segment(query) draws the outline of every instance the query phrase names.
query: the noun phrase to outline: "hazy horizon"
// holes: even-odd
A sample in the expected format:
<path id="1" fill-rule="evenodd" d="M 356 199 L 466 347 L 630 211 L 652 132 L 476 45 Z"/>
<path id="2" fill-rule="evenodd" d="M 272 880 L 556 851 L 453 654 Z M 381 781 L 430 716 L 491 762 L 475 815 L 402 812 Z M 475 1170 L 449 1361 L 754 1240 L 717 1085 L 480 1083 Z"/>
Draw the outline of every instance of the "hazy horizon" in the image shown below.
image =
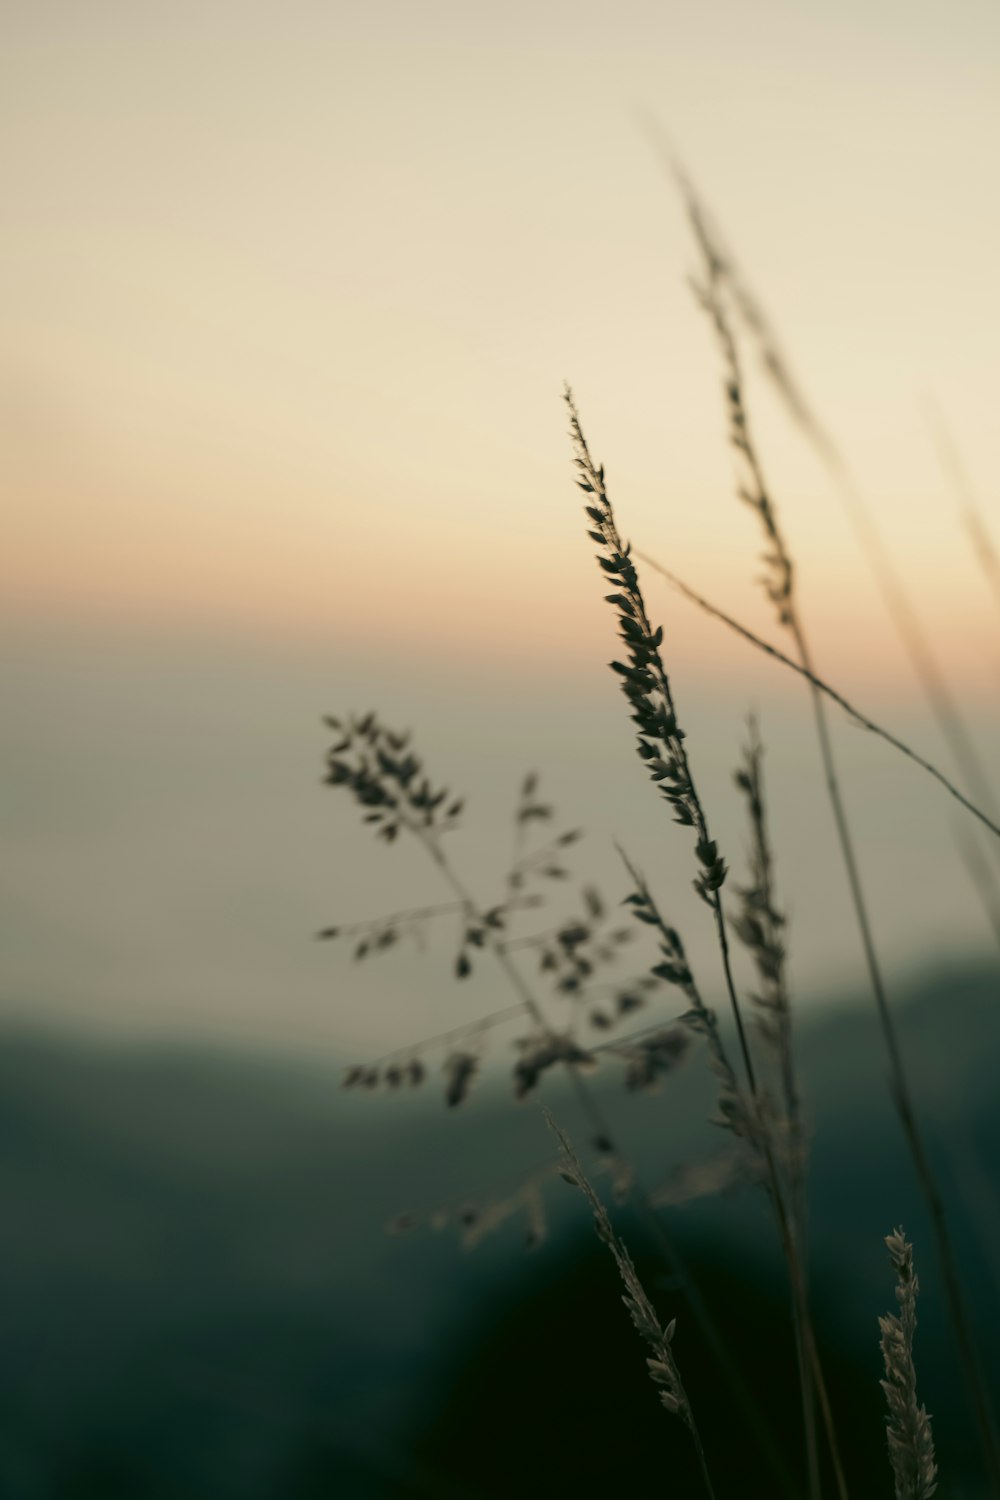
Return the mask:
<path id="1" fill-rule="evenodd" d="M 375 843 L 347 796 L 320 783 L 329 736 L 320 715 L 376 707 L 388 722 L 411 727 L 434 775 L 468 798 L 468 811 L 450 850 L 486 901 L 498 887 L 510 848 L 512 808 L 521 778 L 533 768 L 565 825 L 589 829 L 574 864 L 614 902 L 627 890 L 611 840 L 619 837 L 645 868 L 699 961 L 708 992 L 717 991 L 717 963 L 705 910 L 692 894 L 690 837 L 655 804 L 635 760 L 624 704 L 604 663 L 549 683 L 429 666 L 416 674 L 408 661 L 281 647 L 250 651 L 237 644 L 49 631 L 2 653 L 7 726 L 3 754 L 5 1017 L 16 1022 L 139 1037 L 167 1036 L 364 1058 L 509 1003 L 501 978 L 484 961 L 473 980 L 459 986 L 452 977 L 456 932 L 445 922 L 426 955 L 411 947 L 354 965 L 350 945 L 317 943 L 315 930 L 448 896 L 417 851 Z M 691 735 L 691 752 L 736 880 L 746 848 L 741 807 L 731 781 L 750 707 L 758 712 L 765 738 L 780 892 L 791 913 L 789 939 L 797 1001 L 803 1008 L 863 989 L 863 972 L 812 739 L 808 700 L 793 678 L 743 647 L 741 684 L 720 700 L 715 680 L 705 684 L 680 639 L 675 650 L 674 686 Z M 963 816 L 945 792 L 838 713 L 833 718 L 851 808 L 864 832 L 862 858 L 879 935 L 895 984 L 930 964 L 990 958 L 988 928 L 957 857 L 953 831 Z M 888 721 L 931 754 L 944 754 L 922 713 L 889 704 Z M 620 966 L 623 977 L 641 971 L 651 953 L 637 944 Z M 996 713 L 974 721 L 984 746 L 997 735 Z M 573 910 L 572 894 L 559 890 L 553 911 Z"/>
<path id="2" fill-rule="evenodd" d="M 0 98 L 6 190 L 0 205 L 7 271 L 0 296 L 0 452 L 10 513 L 2 561 L 8 818 L 6 1013 L 130 1031 L 259 1036 L 363 1053 L 489 1006 L 491 996 L 453 991 L 446 941 L 420 965 L 398 956 L 366 969 L 309 939 L 315 927 L 408 903 L 429 884 L 415 857 L 371 847 L 349 807 L 320 787 L 323 711 L 370 706 L 415 729 L 431 763 L 470 792 L 470 824 L 455 846 L 485 887 L 506 846 L 508 809 L 523 771 L 538 768 L 569 821 L 594 827 L 589 864 L 615 894 L 613 835 L 624 838 L 695 931 L 684 835 L 654 818 L 607 665 L 615 641 L 571 476 L 561 384 L 570 379 L 626 534 L 771 639 L 778 634 L 760 590 L 757 522 L 735 498 L 715 347 L 685 282 L 696 261 L 684 215 L 639 122 L 652 112 L 670 132 L 775 324 L 810 400 L 843 449 L 987 757 L 997 738 L 998 619 L 934 445 L 926 402 L 944 410 L 989 523 L 997 528 L 995 381 L 1000 213 L 988 189 L 1000 113 L 995 9 L 791 5 L 545 5 L 327 8 L 224 4 L 155 11 L 59 4 L 9 17 Z M 852 987 L 862 973 L 799 686 L 650 579 L 682 708 L 735 867 L 744 838 L 729 781 L 747 709 L 758 706 L 769 748 L 781 886 L 793 907 L 792 948 L 802 1003 Z M 796 565 L 817 664 L 840 688 L 951 769 L 831 480 L 747 355 L 750 407 Z M 955 854 L 951 804 L 888 750 L 837 724 L 879 935 L 895 971 L 985 948 L 988 932 Z"/>

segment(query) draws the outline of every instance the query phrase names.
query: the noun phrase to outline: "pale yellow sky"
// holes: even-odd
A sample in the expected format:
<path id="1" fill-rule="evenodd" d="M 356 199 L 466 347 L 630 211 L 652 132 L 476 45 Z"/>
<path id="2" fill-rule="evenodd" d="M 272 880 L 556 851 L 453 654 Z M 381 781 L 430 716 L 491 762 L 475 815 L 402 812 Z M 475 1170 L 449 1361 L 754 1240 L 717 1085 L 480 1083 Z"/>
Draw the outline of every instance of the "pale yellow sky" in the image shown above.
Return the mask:
<path id="1" fill-rule="evenodd" d="M 920 409 L 928 391 L 943 404 L 997 531 L 1000 209 L 994 187 L 1000 112 L 1000 14 L 993 5 L 724 3 L 252 4 L 40 5 L 8 14 L 0 91 L 4 192 L 0 199 L 0 437 L 8 507 L 1 581 L 7 615 L 358 641 L 416 656 L 452 650 L 547 671 L 608 652 L 609 635 L 569 478 L 560 382 L 573 381 L 595 449 L 606 462 L 625 531 L 754 624 L 770 624 L 753 585 L 759 539 L 733 494 L 714 349 L 683 281 L 694 260 L 681 213 L 635 123 L 650 108 L 669 126 L 779 328 L 808 393 L 844 447 L 958 677 L 978 692 L 996 687 L 990 599 L 972 563 Z M 822 661 L 832 671 L 896 681 L 902 661 L 831 483 L 758 381 L 751 389 L 774 489 L 796 555 Z M 719 659 L 717 630 L 683 615 L 695 655 Z"/>

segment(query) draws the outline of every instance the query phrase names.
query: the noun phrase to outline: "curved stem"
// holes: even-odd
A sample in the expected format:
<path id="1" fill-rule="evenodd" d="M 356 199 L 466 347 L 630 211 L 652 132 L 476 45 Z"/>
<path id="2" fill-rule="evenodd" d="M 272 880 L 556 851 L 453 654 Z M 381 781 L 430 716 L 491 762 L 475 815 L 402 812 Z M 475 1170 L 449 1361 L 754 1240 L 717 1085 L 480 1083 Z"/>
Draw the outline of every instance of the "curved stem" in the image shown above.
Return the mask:
<path id="1" fill-rule="evenodd" d="M 886 1051 L 889 1059 L 891 1091 L 931 1221 L 944 1288 L 969 1393 L 979 1427 L 983 1453 L 994 1494 L 1000 1495 L 1000 1460 L 990 1404 L 978 1350 L 971 1331 L 943 1203 L 927 1154 L 915 1113 L 894 1021 L 890 1010 L 872 932 L 854 846 L 839 785 L 823 699 L 815 685 L 811 693 L 826 782 Z M 811 660 L 803 629 L 794 615 L 790 624 L 804 668 L 811 671 Z"/>
<path id="2" fill-rule="evenodd" d="M 1000 826 L 978 806 L 962 793 L 956 785 L 935 765 L 853 705 L 838 691 L 808 668 L 763 639 L 696 591 L 647 553 L 636 548 L 635 555 L 661 575 L 678 592 L 761 651 L 807 680 L 817 691 L 837 704 L 859 725 L 885 741 L 939 782 L 949 794 L 996 836 L 1000 839 Z"/>
<path id="3" fill-rule="evenodd" d="M 796 1491 L 781 1454 L 759 1412 L 751 1394 L 733 1362 L 719 1331 L 676 1244 L 635 1173 L 631 1178 L 636 1201 L 643 1220 L 668 1270 L 676 1279 L 763 1453 L 786 1494 L 795 1500 Z M 614 1154 L 621 1159 L 608 1118 L 575 1064 L 563 1062 L 576 1096 L 593 1132 L 610 1143 Z M 543 1011 L 532 991 L 500 942 L 488 931 L 486 942 L 526 1010 L 540 1027 L 548 1029 Z M 477 911 L 475 902 L 436 842 L 421 829 L 414 827 L 414 831 L 437 866 L 442 876 L 471 914 Z M 700 1439 L 693 1433 L 697 1455 L 703 1475 L 711 1490 Z"/>

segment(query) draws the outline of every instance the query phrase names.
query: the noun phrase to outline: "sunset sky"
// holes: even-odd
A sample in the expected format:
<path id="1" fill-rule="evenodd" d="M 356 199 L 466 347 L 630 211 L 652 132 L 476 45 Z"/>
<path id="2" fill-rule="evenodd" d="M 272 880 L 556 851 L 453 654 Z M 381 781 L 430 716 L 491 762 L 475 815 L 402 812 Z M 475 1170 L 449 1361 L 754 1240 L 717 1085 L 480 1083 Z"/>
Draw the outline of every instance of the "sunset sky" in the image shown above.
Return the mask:
<path id="1" fill-rule="evenodd" d="M 439 650 L 458 631 L 466 653 L 538 661 L 589 656 L 600 621 L 568 478 L 560 383 L 572 380 L 595 448 L 606 461 L 626 530 L 708 591 L 755 616 L 753 520 L 733 502 L 714 349 L 684 282 L 695 261 L 680 207 L 638 125 L 652 111 L 670 131 L 777 325 L 808 394 L 846 451 L 889 542 L 960 668 L 975 679 L 989 600 L 973 568 L 925 418 L 929 395 L 945 409 L 986 508 L 994 513 L 1000 455 L 995 406 L 1000 211 L 992 184 L 1000 119 L 999 20 L 994 6 L 730 4 L 376 4 L 362 6 L 226 4 L 149 7 L 40 5 L 7 16 L 4 63 L 0 419 L 8 501 L 2 589 L 7 616 L 131 622 L 333 640 L 346 631 L 381 649 Z M 892 676 L 899 661 L 833 485 L 757 381 L 752 392 L 767 460 L 827 658 Z"/>
<path id="2" fill-rule="evenodd" d="M 809 399 L 841 447 L 962 699 L 992 744 L 1000 654 L 997 614 L 933 442 L 928 405 L 945 413 L 986 518 L 1000 536 L 1000 426 L 997 422 L 1000 232 L 995 159 L 1000 130 L 1000 12 L 993 3 L 607 0 L 332 4 L 241 0 L 130 6 L 99 0 L 7 8 L 1 70 L 0 464 L 7 506 L 0 571 L 18 852 L 16 1006 L 39 995 L 123 1013 L 144 985 L 149 1009 L 272 1016 L 275 989 L 305 1027 L 332 968 L 262 984 L 267 923 L 245 934 L 237 884 L 257 858 L 253 902 L 280 888 L 281 940 L 290 944 L 383 885 L 348 838 L 349 870 L 336 864 L 330 822 L 296 864 L 318 814 L 316 717 L 350 696 L 420 720 L 457 775 L 516 786 L 534 728 L 547 774 L 565 776 L 583 803 L 628 735 L 588 727 L 589 702 L 612 703 L 604 674 L 613 638 L 571 476 L 561 386 L 569 379 L 628 536 L 753 626 L 777 635 L 760 589 L 755 519 L 735 500 L 716 349 L 686 282 L 697 262 L 682 207 L 640 123 L 655 115 L 692 173 L 771 318 Z M 927 716 L 831 477 L 792 426 L 748 351 L 750 409 L 798 570 L 818 662 L 830 677 L 921 736 Z M 891 950 L 906 958 L 912 926 L 956 944 L 980 923 L 955 872 L 945 809 L 921 818 L 885 799 L 900 773 L 856 746 L 860 797 L 885 860 L 944 848 L 946 897 L 880 880 Z M 725 788 L 748 695 L 784 692 L 745 648 L 650 582 L 680 675 L 722 738 L 706 752 Z M 851 975 L 853 963 L 826 929 L 801 945 L 814 974 Z M 218 903 L 217 951 L 197 947 L 211 923 L 189 884 L 193 868 Z M 799 724 L 783 764 L 793 780 L 813 752 Z M 190 933 L 167 963 L 162 911 Z M 834 879 L 825 860 L 803 878 L 820 902 Z M 118 907 L 104 905 L 90 877 L 113 870 Z M 251 853 L 262 783 L 273 797 Z M 202 832 L 231 793 L 214 847 Z M 778 814 L 807 848 L 799 809 Z M 644 791 L 621 814 L 642 830 Z M 140 766 L 156 787 L 156 807 L 140 798 Z M 232 662 L 266 663 L 259 683 Z M 145 877 L 161 904 L 143 907 Z"/>

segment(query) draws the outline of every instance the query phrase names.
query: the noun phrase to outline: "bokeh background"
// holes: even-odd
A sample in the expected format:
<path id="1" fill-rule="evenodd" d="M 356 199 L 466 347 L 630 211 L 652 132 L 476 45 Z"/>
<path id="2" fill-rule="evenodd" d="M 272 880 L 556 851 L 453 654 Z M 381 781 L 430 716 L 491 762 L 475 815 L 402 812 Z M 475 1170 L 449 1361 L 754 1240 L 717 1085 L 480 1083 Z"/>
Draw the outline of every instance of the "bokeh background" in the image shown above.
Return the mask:
<path id="1" fill-rule="evenodd" d="M 712 937 L 690 888 L 689 848 L 652 808 L 611 674 L 612 632 L 569 471 L 561 382 L 570 379 L 628 535 L 769 638 L 754 518 L 735 500 L 715 349 L 686 282 L 697 262 L 681 204 L 643 125 L 657 118 L 715 211 L 816 409 L 846 455 L 988 766 L 999 742 L 1000 628 L 934 429 L 943 412 L 986 522 L 999 531 L 995 403 L 1000 223 L 994 180 L 1000 22 L 990 4 L 452 4 L 120 5 L 5 7 L 1 88 L 0 460 L 7 503 L 2 553 L 3 773 L 4 1264 L 8 1306 L 0 1474 L 11 1496 L 552 1493 L 550 1468 L 501 1469 L 496 1453 L 538 1448 L 558 1417 L 526 1427 L 525 1376 L 477 1387 L 468 1369 L 508 1369 L 489 1340 L 506 1321 L 529 1365 L 552 1332 L 605 1316 L 574 1270 L 590 1252 L 579 1212 L 553 1207 L 553 1240 L 526 1263 L 516 1226 L 464 1259 L 452 1233 L 384 1240 L 393 1213 L 503 1193 L 550 1152 L 538 1114 L 506 1103 L 507 1040 L 462 1125 L 444 1114 L 438 1080 L 405 1101 L 338 1095 L 339 1070 L 507 1003 L 499 974 L 453 983 L 454 931 L 358 965 L 314 931 L 441 895 L 415 849 L 377 847 L 340 794 L 323 787 L 324 713 L 370 709 L 413 731 L 433 773 L 468 800 L 452 852 L 485 900 L 503 877 L 518 786 L 531 769 L 567 824 L 588 829 L 573 868 L 614 901 L 625 893 L 613 839 L 644 865 L 708 976 Z M 751 706 L 767 740 L 775 838 L 815 1104 L 817 1232 L 829 1296 L 850 1327 L 843 1385 L 881 1462 L 874 1319 L 889 1292 L 879 1236 L 905 1215 L 931 1258 L 888 1108 L 804 695 L 794 681 L 650 580 L 696 765 L 722 841 L 737 865 L 744 838 L 730 778 Z M 835 726 L 881 948 L 925 1081 L 985 1327 L 996 1329 L 996 1188 L 988 1183 L 996 945 L 963 866 L 955 805 L 887 748 L 841 720 Z M 953 771 L 833 482 L 748 355 L 751 408 L 798 570 L 817 662 L 850 697 Z M 747 1198 L 683 1221 L 736 1307 L 780 1306 L 764 1227 Z M 705 1110 L 695 1083 L 627 1112 L 636 1151 L 664 1170 Z M 928 1263 L 928 1379 L 946 1413 L 945 1446 L 959 1468 L 970 1447 Z M 618 1464 L 641 1389 L 618 1410 L 601 1381 L 620 1356 L 597 1355 L 587 1380 Z M 633 1443 L 656 1462 L 657 1422 Z M 593 1451 L 572 1484 L 597 1483 Z"/>

